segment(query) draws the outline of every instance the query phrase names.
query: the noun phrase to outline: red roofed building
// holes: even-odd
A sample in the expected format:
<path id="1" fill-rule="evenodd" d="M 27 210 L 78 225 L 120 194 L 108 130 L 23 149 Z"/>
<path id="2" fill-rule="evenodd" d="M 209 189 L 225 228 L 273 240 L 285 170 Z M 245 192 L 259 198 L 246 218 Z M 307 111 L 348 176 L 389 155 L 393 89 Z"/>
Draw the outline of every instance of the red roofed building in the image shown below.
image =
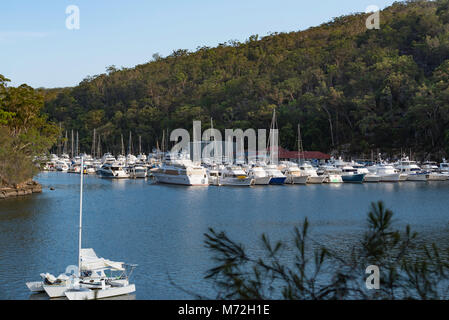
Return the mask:
<path id="1" fill-rule="evenodd" d="M 315 151 L 303 151 L 305 152 L 291 151 L 287 150 L 279 146 L 278 151 L 278 158 L 281 160 L 288 160 L 286 161 L 302 159 L 309 160 L 328 160 L 332 157 L 329 155 L 321 152 Z"/>

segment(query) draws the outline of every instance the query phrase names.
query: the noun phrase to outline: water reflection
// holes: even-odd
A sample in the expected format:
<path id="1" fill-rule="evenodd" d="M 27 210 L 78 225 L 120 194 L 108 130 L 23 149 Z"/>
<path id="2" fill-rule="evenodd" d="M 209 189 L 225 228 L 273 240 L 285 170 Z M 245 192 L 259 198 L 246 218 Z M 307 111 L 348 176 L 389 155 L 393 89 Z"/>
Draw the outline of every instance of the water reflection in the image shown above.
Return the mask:
<path id="1" fill-rule="evenodd" d="M 214 291 L 210 284 L 202 279 L 211 264 L 210 254 L 203 245 L 203 234 L 211 227 L 219 231 L 223 230 L 250 250 L 259 250 L 261 232 L 269 234 L 272 240 L 290 239 L 293 227 L 299 225 L 307 216 L 311 224 L 311 234 L 316 241 L 334 248 L 344 250 L 357 240 L 366 225 L 366 215 L 371 201 L 384 200 L 387 206 L 395 211 L 397 226 L 401 228 L 408 224 L 421 233 L 426 240 L 437 239 L 439 244 L 447 242 L 449 215 L 449 183 L 395 183 L 354 185 L 348 184 L 297 186 L 273 186 L 245 188 L 211 187 L 205 188 L 159 185 L 154 185 L 151 180 L 122 180 L 114 181 L 87 176 L 85 182 L 83 247 L 94 247 L 98 255 L 113 260 L 139 264 L 132 279 L 138 289 L 133 299 L 179 299 L 192 298 L 169 284 L 169 276 L 179 285 L 213 297 Z M 61 273 L 69 265 L 77 263 L 78 237 L 79 175 L 56 173 L 44 173 L 37 178 L 44 186 L 44 193 L 21 199 L 0 202 L 0 299 L 39 299 L 39 295 L 30 296 L 25 286 L 25 281 L 38 281 L 40 272 Z M 55 191 L 48 190 L 51 185 Z"/>

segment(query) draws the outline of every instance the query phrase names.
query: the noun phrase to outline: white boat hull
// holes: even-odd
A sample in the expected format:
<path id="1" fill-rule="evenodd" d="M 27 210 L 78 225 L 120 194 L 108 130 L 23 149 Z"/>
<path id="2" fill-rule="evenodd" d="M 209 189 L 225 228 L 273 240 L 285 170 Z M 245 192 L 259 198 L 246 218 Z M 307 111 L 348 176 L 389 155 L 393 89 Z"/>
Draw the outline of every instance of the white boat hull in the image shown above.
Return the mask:
<path id="1" fill-rule="evenodd" d="M 400 180 L 400 174 L 396 173 L 392 174 L 383 175 L 380 177 L 380 181 L 383 182 L 399 182 Z"/>
<path id="2" fill-rule="evenodd" d="M 427 175 L 423 174 L 412 174 L 408 175 L 407 181 L 412 181 L 423 182 L 427 181 Z"/>
<path id="3" fill-rule="evenodd" d="M 124 295 L 132 293 L 136 291 L 134 284 L 130 284 L 122 287 L 113 287 L 105 289 L 95 290 L 88 289 L 74 290 L 69 290 L 65 292 L 65 296 L 70 300 L 87 300 L 100 299 L 117 296 Z"/>
<path id="4" fill-rule="evenodd" d="M 302 176 L 290 176 L 288 174 L 285 183 L 286 184 L 299 184 L 303 185 L 307 184 L 307 183 L 309 176 L 306 175 Z"/>
<path id="5" fill-rule="evenodd" d="M 65 296 L 65 292 L 69 289 L 69 284 L 64 284 L 60 285 L 43 285 L 43 288 L 49 297 L 52 298 L 64 297 Z"/>
<path id="6" fill-rule="evenodd" d="M 254 180 L 251 178 L 240 179 L 238 178 L 232 178 L 229 177 L 225 178 L 221 178 L 219 182 L 219 185 L 222 186 L 250 186 L 253 184 Z"/>
<path id="7" fill-rule="evenodd" d="M 335 175 L 331 174 L 326 176 L 325 181 L 327 183 L 343 183 L 343 180 L 341 175 Z"/>
<path id="8" fill-rule="evenodd" d="M 430 181 L 445 181 L 449 178 L 447 176 L 440 174 L 436 173 L 432 173 L 427 175 L 427 180 Z"/>
<path id="9" fill-rule="evenodd" d="M 169 184 L 179 185 L 194 186 L 205 186 L 209 185 L 208 178 L 201 175 L 194 175 L 190 176 L 184 175 L 170 175 L 162 173 L 156 172 L 154 172 L 153 175 L 158 183 Z"/>
<path id="10" fill-rule="evenodd" d="M 376 183 L 380 182 L 381 178 L 380 176 L 374 175 L 366 175 L 364 179 L 364 182 L 372 183 Z"/>
<path id="11" fill-rule="evenodd" d="M 253 178 L 254 180 L 254 184 L 257 185 L 269 185 L 271 178 L 272 177 L 257 177 Z"/>
<path id="12" fill-rule="evenodd" d="M 322 176 L 309 176 L 307 180 L 307 184 L 323 184 L 325 181 L 326 177 Z"/>

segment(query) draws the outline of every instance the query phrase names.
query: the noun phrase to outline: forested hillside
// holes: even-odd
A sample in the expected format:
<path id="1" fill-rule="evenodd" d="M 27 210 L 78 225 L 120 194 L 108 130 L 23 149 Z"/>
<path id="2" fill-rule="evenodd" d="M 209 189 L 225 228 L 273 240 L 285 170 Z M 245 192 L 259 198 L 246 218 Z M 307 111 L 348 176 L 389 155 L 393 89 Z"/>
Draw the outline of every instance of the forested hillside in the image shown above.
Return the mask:
<path id="1" fill-rule="evenodd" d="M 32 88 L 24 84 L 18 87 L 8 87 L 9 80 L 0 74 L 0 187 L 20 184 L 29 180 L 38 172 L 38 168 L 33 164 L 33 160 L 36 155 L 40 155 L 47 152 L 56 141 L 59 130 L 55 125 L 48 121 L 47 117 L 42 115 L 41 111 L 44 105 L 44 98 Z"/>
<path id="2" fill-rule="evenodd" d="M 191 128 L 193 119 L 203 121 L 203 129 L 208 128 L 212 116 L 216 128 L 269 128 L 273 108 L 278 110 L 281 145 L 295 150 L 297 123 L 301 123 L 305 149 L 322 151 L 347 150 L 354 154 L 368 153 L 379 148 L 384 151 L 410 149 L 432 153 L 437 158 L 449 150 L 449 0 L 398 2 L 381 12 L 381 30 L 367 30 L 365 24 L 367 14 L 357 14 L 336 18 L 331 22 L 304 31 L 269 35 L 262 38 L 253 35 L 244 43 L 231 41 L 214 48 L 203 47 L 194 52 L 179 49 L 165 59 L 155 54 L 151 62 L 128 69 L 107 68 L 107 73 L 86 78 L 77 87 L 46 91 L 45 111 L 66 130 L 79 130 L 83 150 L 89 151 L 94 127 L 100 133 L 104 151 L 120 151 L 120 135 L 127 136 L 130 130 L 135 138 L 140 134 L 146 150 L 156 145 L 156 139 L 161 140 L 163 129 Z"/>

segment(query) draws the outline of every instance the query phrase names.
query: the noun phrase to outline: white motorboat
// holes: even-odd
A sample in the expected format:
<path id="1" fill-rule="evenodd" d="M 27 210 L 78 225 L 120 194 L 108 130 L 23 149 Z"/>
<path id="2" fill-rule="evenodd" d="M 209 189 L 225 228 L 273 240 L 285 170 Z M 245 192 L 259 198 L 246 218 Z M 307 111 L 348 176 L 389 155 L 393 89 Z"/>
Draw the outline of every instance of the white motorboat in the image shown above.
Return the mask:
<path id="1" fill-rule="evenodd" d="M 69 168 L 69 163 L 63 160 L 58 160 L 57 162 L 56 160 L 55 166 L 56 170 L 62 172 L 68 172 Z"/>
<path id="2" fill-rule="evenodd" d="M 335 167 L 335 166 L 328 164 L 321 166 L 319 170 L 321 174 L 324 178 L 324 183 L 338 184 L 343 183 L 342 174 L 342 173 L 341 169 Z"/>
<path id="3" fill-rule="evenodd" d="M 439 173 L 439 167 L 437 163 L 435 162 L 429 161 L 425 161 L 427 162 L 422 163 L 421 167 L 424 172 L 426 172 L 428 181 L 444 181 L 448 180 L 449 176 L 441 173 L 440 171 Z"/>
<path id="4" fill-rule="evenodd" d="M 221 175 L 219 181 L 219 185 L 224 186 L 251 186 L 254 182 L 253 178 L 249 177 L 247 173 L 239 166 L 231 165 L 226 167 L 221 171 Z"/>
<path id="5" fill-rule="evenodd" d="M 105 153 L 101 159 L 101 164 L 105 164 L 107 163 L 111 164 L 116 162 L 117 161 L 116 158 L 109 153 Z"/>
<path id="6" fill-rule="evenodd" d="M 124 179 L 129 178 L 129 175 L 121 164 L 119 161 L 112 163 L 112 164 L 108 162 L 104 163 L 97 172 L 98 175 L 103 178 L 118 179 Z"/>
<path id="7" fill-rule="evenodd" d="M 147 176 L 147 167 L 139 164 L 136 164 L 127 168 L 127 171 L 131 179 L 132 178 L 134 179 L 139 178 L 146 178 Z"/>
<path id="8" fill-rule="evenodd" d="M 449 163 L 445 160 L 447 159 L 443 158 L 443 162 L 441 164 L 440 162 L 439 171 L 440 173 L 449 177 Z"/>
<path id="9" fill-rule="evenodd" d="M 399 182 L 400 180 L 400 175 L 393 166 L 382 161 L 381 162 L 370 167 L 368 169 L 370 173 L 379 176 L 380 180 L 380 182 Z"/>
<path id="10" fill-rule="evenodd" d="M 300 170 L 303 175 L 308 176 L 307 180 L 307 184 L 323 184 L 326 178 L 325 176 L 321 176 L 317 174 L 317 170 L 308 162 L 304 162 L 298 166 Z"/>
<path id="11" fill-rule="evenodd" d="M 303 171 L 301 171 L 300 167 L 295 163 L 287 162 L 289 163 L 285 163 L 285 167 L 284 168 L 283 173 L 286 177 L 285 182 L 287 184 L 299 184 L 306 185 L 309 177 L 310 176 Z"/>
<path id="12" fill-rule="evenodd" d="M 284 185 L 285 182 L 287 178 L 283 173 L 279 170 L 277 165 L 271 164 L 272 165 L 268 165 L 264 168 L 267 173 L 268 176 L 271 177 L 269 185 Z"/>
<path id="13" fill-rule="evenodd" d="M 215 168 L 211 168 L 207 170 L 208 180 L 209 185 L 218 186 L 220 185 L 220 180 L 221 174 L 219 169 Z"/>
<path id="14" fill-rule="evenodd" d="M 259 165 L 255 165 L 248 170 L 248 173 L 249 177 L 253 179 L 255 185 L 269 185 L 271 178 L 267 173 L 263 167 Z"/>
<path id="15" fill-rule="evenodd" d="M 411 161 L 408 157 L 404 157 L 398 162 L 397 167 L 401 174 L 406 174 L 407 176 L 407 181 L 414 181 L 423 182 L 427 181 L 427 174 L 421 170 L 415 161 Z"/>
<path id="16" fill-rule="evenodd" d="M 209 185 L 207 173 L 206 169 L 200 165 L 196 165 L 190 160 L 188 155 L 181 155 L 168 153 L 165 157 L 164 163 L 159 167 L 151 171 L 157 183 L 193 186 L 207 186 Z"/>

